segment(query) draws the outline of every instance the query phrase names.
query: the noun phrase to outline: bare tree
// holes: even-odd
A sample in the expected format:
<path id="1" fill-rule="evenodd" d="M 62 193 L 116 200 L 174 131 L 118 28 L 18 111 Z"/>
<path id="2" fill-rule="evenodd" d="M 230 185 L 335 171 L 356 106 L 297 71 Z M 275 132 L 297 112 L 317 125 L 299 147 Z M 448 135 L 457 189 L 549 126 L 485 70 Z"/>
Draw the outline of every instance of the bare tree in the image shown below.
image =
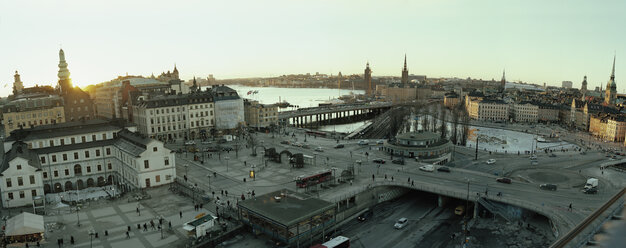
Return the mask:
<path id="1" fill-rule="evenodd" d="M 452 132 L 450 136 L 450 139 L 454 145 L 458 144 L 457 139 L 458 139 L 459 115 L 459 111 L 457 108 L 453 108 L 451 111 L 452 125 Z"/>
<path id="2" fill-rule="evenodd" d="M 438 105 L 440 116 L 440 125 L 439 129 L 441 136 L 441 138 L 445 138 L 447 135 L 447 125 L 446 121 L 447 115 L 447 108 L 446 108 L 441 104 Z"/>

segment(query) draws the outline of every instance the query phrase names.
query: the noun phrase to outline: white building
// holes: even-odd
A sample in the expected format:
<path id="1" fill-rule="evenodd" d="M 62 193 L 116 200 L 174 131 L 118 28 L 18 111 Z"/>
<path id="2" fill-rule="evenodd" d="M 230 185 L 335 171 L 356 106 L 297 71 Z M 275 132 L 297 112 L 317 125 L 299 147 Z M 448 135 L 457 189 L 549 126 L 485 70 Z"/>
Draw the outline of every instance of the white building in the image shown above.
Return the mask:
<path id="1" fill-rule="evenodd" d="M 206 137 L 216 125 L 213 96 L 209 91 L 202 92 L 193 92 L 189 94 L 167 95 L 159 96 L 149 99 L 137 99 L 133 105 L 133 121 L 137 126 L 139 132 L 156 139 L 161 140 L 192 139 Z"/>
<path id="2" fill-rule="evenodd" d="M 562 88 L 564 88 L 568 89 L 572 88 L 573 84 L 572 81 L 562 81 Z"/>
<path id="3" fill-rule="evenodd" d="M 512 113 L 512 117 L 515 122 L 536 123 L 538 120 L 539 106 L 530 102 L 519 102 L 521 103 L 517 103 L 513 104 Z"/>
<path id="4" fill-rule="evenodd" d="M 0 181 L 5 182 L 0 185 L 2 196 L 2 204 L 6 207 L 14 207 L 32 204 L 32 197 L 46 193 L 65 191 L 112 184 L 119 186 L 123 191 L 127 190 L 164 185 L 174 181 L 175 173 L 175 156 L 170 150 L 164 147 L 163 143 L 132 132 L 135 128 L 122 123 L 99 120 L 91 120 L 83 122 L 72 122 L 26 129 L 17 131 L 4 142 L 4 147 L 8 152 L 0 167 Z"/>
<path id="5" fill-rule="evenodd" d="M 213 95 L 215 103 L 215 114 L 216 128 L 219 130 L 230 129 L 234 129 L 240 125 L 245 125 L 245 120 L 243 99 L 239 97 L 236 91 L 228 87 L 222 85 L 220 86 L 213 86 L 209 89 Z"/>

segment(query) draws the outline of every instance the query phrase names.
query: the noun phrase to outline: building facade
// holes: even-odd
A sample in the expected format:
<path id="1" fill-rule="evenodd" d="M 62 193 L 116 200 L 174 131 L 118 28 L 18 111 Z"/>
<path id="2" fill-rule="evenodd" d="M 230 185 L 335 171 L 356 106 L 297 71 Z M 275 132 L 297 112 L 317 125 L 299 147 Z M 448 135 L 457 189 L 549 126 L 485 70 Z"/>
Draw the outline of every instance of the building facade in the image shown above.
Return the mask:
<path id="1" fill-rule="evenodd" d="M 231 130 L 245 124 L 244 108 L 243 103 L 243 99 L 239 97 L 236 91 L 223 85 L 213 86 L 209 89 L 213 96 L 215 109 L 215 125 L 218 130 Z"/>
<path id="2" fill-rule="evenodd" d="M 538 120 L 539 106 L 530 102 L 521 102 L 513 104 L 513 108 L 511 109 L 511 113 L 512 119 L 516 122 L 532 123 L 536 123 Z"/>
<path id="3" fill-rule="evenodd" d="M 269 127 L 273 125 L 278 125 L 278 107 L 274 104 L 261 104 L 257 101 L 250 100 L 248 99 L 244 99 L 244 104 L 245 120 L 248 127 L 257 128 L 265 128 Z"/>
<path id="4" fill-rule="evenodd" d="M 383 151 L 384 151 L 393 156 L 400 156 L 414 158 L 424 162 L 443 164 L 447 163 L 450 159 L 452 148 L 451 142 L 438 134 L 430 132 L 419 131 L 417 132 L 410 132 L 397 135 L 395 141 L 386 141 L 383 146 Z"/>
<path id="5" fill-rule="evenodd" d="M 56 95 L 50 95 L 46 97 L 39 97 L 32 99 L 24 99 L 24 98 L 12 101 L 2 107 L 4 130 L 7 136 L 13 131 L 22 128 L 28 128 L 36 126 L 52 124 L 65 122 L 65 113 L 63 105 L 63 99 Z"/>
<path id="6" fill-rule="evenodd" d="M 96 120 L 44 126 L 21 130 L 11 135 L 4 143 L 4 148 L 14 155 L 6 156 L 2 163 L 0 179 L 10 178 L 13 183 L 3 185 L 2 197 L 4 206 L 14 207 L 32 204 L 32 198 L 26 197 L 53 192 L 58 192 L 114 184 L 124 191 L 163 185 L 173 182 L 175 175 L 175 157 L 173 152 L 163 146 L 163 143 L 146 137 L 132 131 L 135 127 L 119 122 Z M 28 189 L 23 187 L 20 178 L 24 181 L 28 179 Z M 27 168 L 21 171 L 17 168 Z"/>
<path id="7" fill-rule="evenodd" d="M 95 110 L 93 102 L 88 93 L 85 92 L 79 88 L 73 86 L 70 77 L 70 73 L 67 67 L 68 65 L 65 59 L 64 51 L 61 49 L 59 52 L 59 57 L 58 86 L 59 95 L 64 98 L 64 105 L 65 117 L 67 121 L 76 121 L 93 119 L 95 116 Z"/>

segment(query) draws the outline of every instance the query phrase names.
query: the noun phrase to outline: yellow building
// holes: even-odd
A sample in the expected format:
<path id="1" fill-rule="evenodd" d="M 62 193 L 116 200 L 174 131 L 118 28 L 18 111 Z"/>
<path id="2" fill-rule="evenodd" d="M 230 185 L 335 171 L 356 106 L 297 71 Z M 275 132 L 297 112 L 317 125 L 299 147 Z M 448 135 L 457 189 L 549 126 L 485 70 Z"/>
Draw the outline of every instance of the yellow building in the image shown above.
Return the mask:
<path id="1" fill-rule="evenodd" d="M 454 92 L 449 92 L 444 95 L 444 106 L 451 109 L 454 108 L 460 104 L 460 100 L 459 95 Z"/>
<path id="2" fill-rule="evenodd" d="M 9 135 L 11 131 L 18 129 L 21 127 L 26 128 L 50 124 L 65 122 L 65 113 L 63 105 L 63 100 L 61 97 L 54 95 L 44 97 L 40 97 L 32 99 L 21 99 L 13 101 L 4 106 L 2 110 L 3 114 L 5 134 Z"/>
<path id="3" fill-rule="evenodd" d="M 625 140 L 626 130 L 626 116 L 620 115 L 598 114 L 590 117 L 589 124 L 589 131 L 592 135 L 601 139 L 608 142 L 622 142 Z"/>
<path id="4" fill-rule="evenodd" d="M 246 122 L 249 127 L 258 128 L 264 128 L 268 127 L 273 124 L 278 126 L 278 106 L 274 104 L 261 104 L 257 101 L 245 99 L 244 102 L 244 113 Z"/>

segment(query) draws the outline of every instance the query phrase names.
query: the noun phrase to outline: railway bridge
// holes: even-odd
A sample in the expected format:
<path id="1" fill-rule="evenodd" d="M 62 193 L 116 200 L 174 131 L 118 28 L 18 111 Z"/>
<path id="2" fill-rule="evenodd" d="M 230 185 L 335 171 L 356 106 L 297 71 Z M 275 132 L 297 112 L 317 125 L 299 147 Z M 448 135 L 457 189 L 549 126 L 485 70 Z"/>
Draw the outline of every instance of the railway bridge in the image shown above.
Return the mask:
<path id="1" fill-rule="evenodd" d="M 292 125 L 298 127 L 305 127 L 309 128 L 318 127 L 322 125 L 333 124 L 343 121 L 347 123 L 371 118 L 390 109 L 393 105 L 392 103 L 382 102 L 371 102 L 369 103 L 345 104 L 324 106 L 307 108 L 301 108 L 297 110 L 280 112 L 278 116 L 280 125 Z"/>

